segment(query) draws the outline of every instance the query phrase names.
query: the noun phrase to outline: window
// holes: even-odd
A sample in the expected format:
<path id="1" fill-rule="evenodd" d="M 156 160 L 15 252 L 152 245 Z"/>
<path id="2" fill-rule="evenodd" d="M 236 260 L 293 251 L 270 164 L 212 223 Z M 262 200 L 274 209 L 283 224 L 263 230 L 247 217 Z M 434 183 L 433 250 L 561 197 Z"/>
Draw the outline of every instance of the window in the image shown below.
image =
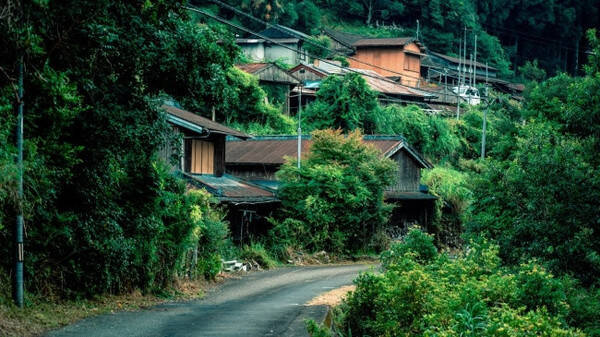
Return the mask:
<path id="1" fill-rule="evenodd" d="M 420 60 L 419 56 L 406 53 L 405 55 L 404 62 L 404 69 L 407 70 L 417 72 L 421 71 L 420 70 Z"/>
<path id="2" fill-rule="evenodd" d="M 214 174 L 214 143 L 202 140 L 193 139 L 191 142 L 191 163 L 190 172 L 196 174 Z"/>

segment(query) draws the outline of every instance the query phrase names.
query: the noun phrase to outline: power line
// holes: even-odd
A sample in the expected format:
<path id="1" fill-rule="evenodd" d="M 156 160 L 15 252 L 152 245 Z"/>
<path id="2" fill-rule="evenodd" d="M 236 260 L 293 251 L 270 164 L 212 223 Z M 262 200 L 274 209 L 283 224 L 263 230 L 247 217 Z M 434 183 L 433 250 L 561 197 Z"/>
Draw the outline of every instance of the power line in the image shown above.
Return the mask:
<path id="1" fill-rule="evenodd" d="M 183 5 L 182 8 L 202 14 L 222 23 L 233 27 L 237 29 L 256 36 L 288 50 L 298 53 L 301 53 L 297 49 L 278 42 L 259 33 L 253 31 L 247 28 L 233 23 L 223 18 L 200 9 Z M 439 93 L 418 88 L 412 87 L 398 83 L 381 76 L 375 76 L 350 68 L 340 66 L 332 61 L 326 60 L 305 51 L 304 54 L 312 58 L 320 60 L 320 61 L 347 71 L 356 73 L 360 75 L 384 81 L 415 90 L 417 90 L 437 95 Z"/>
<path id="2" fill-rule="evenodd" d="M 279 31 L 293 36 L 305 42 L 314 46 L 330 52 L 336 55 L 343 56 L 349 59 L 359 63 L 383 70 L 405 77 L 420 80 L 420 77 L 417 77 L 400 73 L 393 70 L 360 60 L 356 58 L 352 57 L 340 52 L 321 45 L 303 37 L 290 30 L 283 29 L 277 25 L 274 25 L 270 23 L 255 17 L 240 10 L 219 0 L 208 0 L 218 5 L 226 8 L 257 22 L 265 25 L 269 28 L 273 28 Z"/>

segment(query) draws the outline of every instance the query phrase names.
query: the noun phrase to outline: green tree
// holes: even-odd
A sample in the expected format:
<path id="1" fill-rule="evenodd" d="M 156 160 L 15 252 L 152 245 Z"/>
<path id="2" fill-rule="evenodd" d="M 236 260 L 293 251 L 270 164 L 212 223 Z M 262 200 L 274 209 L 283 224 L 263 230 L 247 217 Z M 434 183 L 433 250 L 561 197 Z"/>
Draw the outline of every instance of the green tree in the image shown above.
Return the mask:
<path id="1" fill-rule="evenodd" d="M 227 74 L 237 53 L 231 36 L 221 31 L 190 23 L 180 1 L 115 2 L 111 1 L 20 1 L 17 6 L 1 5 L 0 66 L 3 72 L 0 89 L 0 135 L 3 145 L 0 151 L 0 169 L 8 174 L 0 179 L 0 210 L 3 220 L 15 218 L 13 159 L 15 154 L 13 145 L 16 65 L 22 55 L 25 62 L 25 215 L 27 230 L 26 288 L 30 291 L 45 294 L 90 295 L 99 293 L 128 291 L 135 288 L 150 290 L 165 287 L 180 271 L 180 262 L 201 222 L 190 218 L 194 202 L 184 195 L 184 185 L 171 175 L 155 154 L 170 138 L 164 113 L 158 108 L 164 93 L 196 106 L 220 107 L 223 89 L 228 86 Z M 12 252 L 10 245 L 2 245 L 0 252 L 2 270 L 9 271 Z M 0 237 L 3 242 L 11 242 L 11 226 L 0 229 Z"/>
<path id="2" fill-rule="evenodd" d="M 358 74 L 353 72 L 340 76 L 335 75 L 327 77 L 321 84 L 320 88 L 316 95 L 316 101 L 308 106 L 303 116 L 310 128 L 314 129 L 337 128 L 348 131 L 359 129 L 366 133 L 374 133 L 377 126 L 377 117 L 380 109 L 377 100 L 377 94 L 368 87 L 365 80 Z"/>
<path id="3" fill-rule="evenodd" d="M 386 223 L 390 208 L 383 202 L 383 191 L 394 179 L 395 167 L 394 162 L 388 159 L 382 158 L 378 150 L 362 143 L 362 135 L 358 130 L 345 136 L 340 131 L 324 130 L 312 132 L 313 142 L 310 152 L 299 169 L 293 160 L 289 160 L 276 175 L 283 182 L 278 194 L 282 201 L 283 210 L 282 217 L 287 219 L 275 227 L 273 235 L 281 235 L 280 239 L 299 244 L 312 251 L 325 250 L 332 252 L 352 252 L 366 247 L 372 235 Z"/>

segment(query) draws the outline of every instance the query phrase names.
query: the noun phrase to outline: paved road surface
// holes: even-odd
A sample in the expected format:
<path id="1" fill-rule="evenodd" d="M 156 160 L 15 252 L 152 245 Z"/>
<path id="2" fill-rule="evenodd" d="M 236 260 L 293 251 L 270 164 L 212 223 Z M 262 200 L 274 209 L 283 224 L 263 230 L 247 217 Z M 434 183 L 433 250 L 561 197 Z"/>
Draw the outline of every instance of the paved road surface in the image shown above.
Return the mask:
<path id="1" fill-rule="evenodd" d="M 177 303 L 168 303 L 137 312 L 122 312 L 114 314 L 97 316 L 49 333 L 47 337 L 69 337 L 76 336 L 95 337 L 154 336 L 158 337 L 227 336 L 307 336 L 302 320 L 307 316 L 317 317 L 323 314 L 323 308 L 304 307 L 303 304 L 319 294 L 341 286 L 350 284 L 359 272 L 371 268 L 366 265 L 348 265 L 342 266 L 295 267 L 282 268 L 271 271 L 252 273 L 242 278 L 230 280 L 210 292 L 201 300 Z"/>

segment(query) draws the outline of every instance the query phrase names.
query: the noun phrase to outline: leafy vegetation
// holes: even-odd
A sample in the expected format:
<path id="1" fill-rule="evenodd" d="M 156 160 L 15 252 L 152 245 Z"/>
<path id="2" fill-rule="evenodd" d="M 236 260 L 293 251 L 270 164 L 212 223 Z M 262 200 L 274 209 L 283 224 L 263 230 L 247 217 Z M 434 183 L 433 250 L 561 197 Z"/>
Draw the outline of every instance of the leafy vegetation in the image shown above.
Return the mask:
<path id="1" fill-rule="evenodd" d="M 556 278 L 541 266 L 534 263 L 530 263 L 508 268 L 502 266 L 498 253 L 498 247 L 487 242 L 470 243 L 467 250 L 455 258 L 437 252 L 431 238 L 417 230 L 412 230 L 404 243 L 398 244 L 383 256 L 385 271 L 382 275 L 364 273 L 355 280 L 357 288 L 341 307 L 342 317 L 339 330 L 349 335 L 370 336 L 396 336 L 413 335 L 436 336 L 584 336 L 583 332 L 570 324 L 570 318 L 573 313 L 568 303 L 570 280 Z"/>
<path id="2" fill-rule="evenodd" d="M 0 202 L 0 240 L 12 242 L 12 226 L 6 226 L 16 214 L 14 148 L 16 68 L 21 55 L 25 63 L 26 112 L 25 125 L 25 212 L 27 236 L 26 291 L 36 294 L 78 296 L 126 292 L 138 288 L 144 291 L 159 291 L 178 277 L 190 274 L 190 266 L 184 262 L 190 250 L 200 243 L 201 262 L 206 262 L 199 274 L 215 275 L 218 249 L 226 234 L 226 226 L 213 212 L 207 195 L 184 194 L 185 187 L 156 156 L 158 150 L 172 141 L 164 114 L 158 107 L 167 96 L 209 117 L 213 109 L 234 114 L 241 109 L 250 114 L 244 122 L 258 121 L 278 125 L 269 108 L 259 104 L 264 96 L 255 83 L 232 68 L 238 50 L 229 34 L 216 28 L 191 22 L 177 0 L 142 3 L 102 1 L 22 1 L 19 6 L 2 6 L 0 66 L 3 75 L 0 84 Z M 12 257 L 12 244 L 0 247 L 1 270 L 10 271 Z M 234 95 L 242 87 L 250 94 L 241 98 Z"/>
<path id="3" fill-rule="evenodd" d="M 343 135 L 340 131 L 325 130 L 312 132 L 313 142 L 310 152 L 299 169 L 294 161 L 288 161 L 277 174 L 282 183 L 279 194 L 283 205 L 282 216 L 285 220 L 275 226 L 271 233 L 280 240 L 295 242 L 311 251 L 324 250 L 336 253 L 353 252 L 366 247 L 371 237 L 386 221 L 389 209 L 383 202 L 383 190 L 394 180 L 395 166 L 391 160 L 380 157 L 378 150 L 362 144 L 362 134 L 358 131 Z"/>

